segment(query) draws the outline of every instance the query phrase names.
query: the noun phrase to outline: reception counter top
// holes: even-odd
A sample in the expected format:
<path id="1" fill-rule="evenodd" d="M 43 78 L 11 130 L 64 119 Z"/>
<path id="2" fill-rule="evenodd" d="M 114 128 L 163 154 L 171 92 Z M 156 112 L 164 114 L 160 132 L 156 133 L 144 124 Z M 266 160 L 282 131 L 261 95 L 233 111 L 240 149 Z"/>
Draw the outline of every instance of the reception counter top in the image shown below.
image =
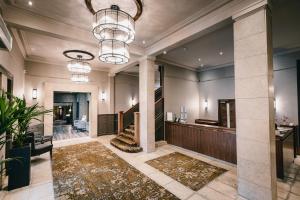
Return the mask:
<path id="1" fill-rule="evenodd" d="M 179 126 L 191 127 L 196 128 L 205 129 L 203 128 L 219 130 L 220 131 L 234 134 L 236 133 L 236 129 L 234 128 L 229 128 L 220 126 L 204 124 L 192 123 L 184 123 L 168 122 L 168 121 L 165 123 L 170 123 L 177 124 Z"/>
<path id="2" fill-rule="evenodd" d="M 165 122 L 165 127 L 166 139 L 168 143 L 188 149 L 194 151 L 219 159 L 236 164 L 236 138 L 235 129 L 217 126 L 212 125 L 192 124 L 193 123 L 187 124 L 171 122 Z"/>

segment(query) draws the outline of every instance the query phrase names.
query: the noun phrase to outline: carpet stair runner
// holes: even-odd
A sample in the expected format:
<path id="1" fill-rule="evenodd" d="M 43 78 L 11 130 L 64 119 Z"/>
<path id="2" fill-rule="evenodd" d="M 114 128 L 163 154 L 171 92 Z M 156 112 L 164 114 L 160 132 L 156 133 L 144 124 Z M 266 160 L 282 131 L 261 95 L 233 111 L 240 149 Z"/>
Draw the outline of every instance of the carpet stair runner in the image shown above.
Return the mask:
<path id="1" fill-rule="evenodd" d="M 121 150 L 126 152 L 133 153 L 141 152 L 142 150 L 142 148 L 135 142 L 134 137 L 134 125 L 130 125 L 129 127 L 125 129 L 125 131 L 121 133 L 110 141 L 111 145 L 112 145 Z"/>

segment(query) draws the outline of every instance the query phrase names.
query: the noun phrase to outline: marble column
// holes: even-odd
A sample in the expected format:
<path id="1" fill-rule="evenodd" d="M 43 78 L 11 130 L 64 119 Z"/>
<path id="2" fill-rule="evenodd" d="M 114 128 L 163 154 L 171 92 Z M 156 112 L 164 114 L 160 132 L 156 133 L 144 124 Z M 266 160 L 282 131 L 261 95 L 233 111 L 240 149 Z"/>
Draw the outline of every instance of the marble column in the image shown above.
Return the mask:
<path id="1" fill-rule="evenodd" d="M 267 200 L 276 199 L 276 166 L 275 157 L 274 92 L 273 84 L 272 41 L 271 16 L 267 1 L 262 2 L 246 9 L 234 16 L 234 51 L 235 73 L 235 83 L 237 135 L 237 164 L 238 186 L 238 194 L 248 199 Z"/>
<path id="2" fill-rule="evenodd" d="M 154 100 L 155 80 L 155 71 L 154 58 L 150 57 L 143 57 L 139 62 L 139 99 L 140 121 L 140 144 L 143 149 L 143 151 L 147 152 L 151 152 L 155 151 L 155 104 Z"/>

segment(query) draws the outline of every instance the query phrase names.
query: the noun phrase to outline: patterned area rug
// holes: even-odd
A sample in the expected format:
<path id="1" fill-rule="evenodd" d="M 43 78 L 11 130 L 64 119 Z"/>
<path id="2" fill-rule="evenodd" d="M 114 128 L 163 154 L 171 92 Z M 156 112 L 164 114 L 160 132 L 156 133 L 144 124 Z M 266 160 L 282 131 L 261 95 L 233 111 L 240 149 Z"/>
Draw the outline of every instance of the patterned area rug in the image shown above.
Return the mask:
<path id="1" fill-rule="evenodd" d="M 177 152 L 169 154 L 146 162 L 146 163 L 159 170 L 186 186 L 190 188 L 195 191 L 197 191 L 214 179 L 220 175 L 227 171 L 227 170 L 217 167 L 202 161 L 198 160 Z"/>
<path id="2" fill-rule="evenodd" d="M 147 199 L 152 200 L 167 199 L 178 199 L 178 198 L 141 173 L 104 146 L 97 142 L 92 142 L 88 143 L 80 144 L 55 149 L 53 153 L 53 159 L 52 164 L 55 198 L 63 200 L 72 199 L 84 200 L 101 199 L 110 200 L 117 199 L 124 200 Z"/>

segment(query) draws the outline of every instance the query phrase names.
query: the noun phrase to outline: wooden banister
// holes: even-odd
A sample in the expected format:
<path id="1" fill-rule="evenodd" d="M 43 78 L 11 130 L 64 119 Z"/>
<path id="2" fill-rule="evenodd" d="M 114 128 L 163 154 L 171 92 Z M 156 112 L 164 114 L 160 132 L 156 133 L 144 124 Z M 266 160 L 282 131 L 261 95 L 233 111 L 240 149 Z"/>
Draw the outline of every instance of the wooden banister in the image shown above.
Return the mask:
<path id="1" fill-rule="evenodd" d="M 122 131 L 123 133 L 124 128 L 123 119 L 124 115 L 123 111 L 120 111 L 118 114 L 118 133 L 119 135 Z"/>
<path id="2" fill-rule="evenodd" d="M 140 114 L 139 112 L 135 112 L 134 115 L 134 139 L 137 144 L 140 145 Z"/>

